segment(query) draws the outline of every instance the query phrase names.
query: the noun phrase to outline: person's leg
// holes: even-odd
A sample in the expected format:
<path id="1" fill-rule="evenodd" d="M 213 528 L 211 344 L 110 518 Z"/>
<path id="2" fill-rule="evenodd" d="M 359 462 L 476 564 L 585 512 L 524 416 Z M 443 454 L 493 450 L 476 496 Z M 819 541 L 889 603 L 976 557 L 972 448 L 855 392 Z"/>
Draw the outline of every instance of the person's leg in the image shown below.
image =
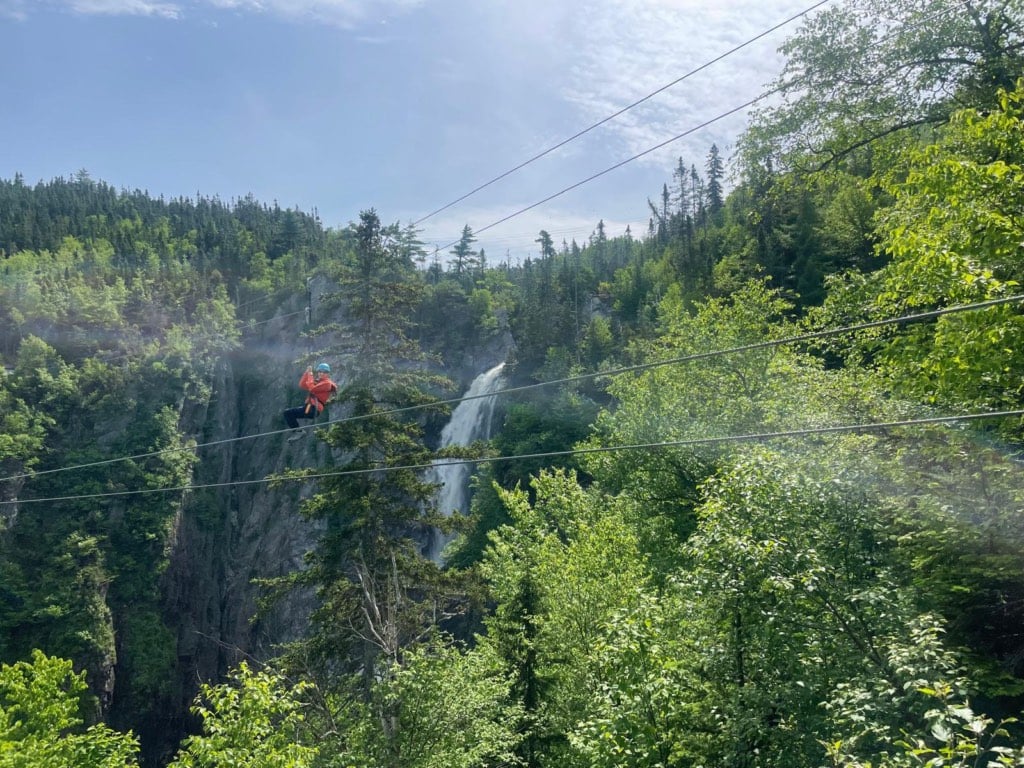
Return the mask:
<path id="1" fill-rule="evenodd" d="M 300 406 L 300 407 L 291 408 L 284 411 L 284 418 L 289 428 L 293 429 L 297 429 L 299 426 L 297 419 L 302 418 L 309 418 L 305 412 L 305 408 Z"/>

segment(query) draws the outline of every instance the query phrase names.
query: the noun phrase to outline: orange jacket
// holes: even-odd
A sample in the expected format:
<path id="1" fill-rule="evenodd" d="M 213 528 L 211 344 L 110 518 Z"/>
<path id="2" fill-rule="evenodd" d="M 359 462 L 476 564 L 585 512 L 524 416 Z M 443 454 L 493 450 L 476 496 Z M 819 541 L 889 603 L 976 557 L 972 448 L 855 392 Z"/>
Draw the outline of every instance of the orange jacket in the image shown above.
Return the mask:
<path id="1" fill-rule="evenodd" d="M 322 412 L 325 405 L 338 388 L 328 375 L 322 375 L 320 379 L 316 380 L 311 372 L 305 371 L 299 381 L 299 387 L 311 393 L 306 400 L 306 405 L 315 405 L 318 414 Z"/>

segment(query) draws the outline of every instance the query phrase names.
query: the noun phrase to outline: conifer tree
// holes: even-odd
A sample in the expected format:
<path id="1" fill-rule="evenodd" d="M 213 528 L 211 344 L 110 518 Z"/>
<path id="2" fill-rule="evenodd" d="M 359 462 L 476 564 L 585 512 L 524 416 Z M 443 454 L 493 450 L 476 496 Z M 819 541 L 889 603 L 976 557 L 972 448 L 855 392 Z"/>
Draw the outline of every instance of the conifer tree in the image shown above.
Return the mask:
<path id="1" fill-rule="evenodd" d="M 472 272 L 473 268 L 477 263 L 477 252 L 473 250 L 471 246 L 476 241 L 471 228 L 467 223 L 464 228 L 459 241 L 450 252 L 452 256 L 450 263 L 452 270 L 459 279 Z"/>
<path id="2" fill-rule="evenodd" d="M 678 157 L 677 165 L 673 172 L 673 176 L 675 204 L 675 213 L 680 217 L 684 217 L 691 214 L 690 204 L 689 173 L 683 161 L 682 157 Z"/>
<path id="3" fill-rule="evenodd" d="M 706 194 L 708 211 L 712 215 L 716 215 L 722 210 L 724 203 L 724 195 L 722 182 L 724 175 L 723 162 L 716 144 L 712 144 L 705 166 L 707 174 Z"/>
<path id="4" fill-rule="evenodd" d="M 538 237 L 535 241 L 540 245 L 541 255 L 541 260 L 555 257 L 555 250 L 553 245 L 553 241 L 549 233 L 545 230 L 541 230 Z"/>
<path id="5" fill-rule="evenodd" d="M 428 389 L 443 382 L 422 372 L 425 357 L 408 333 L 422 285 L 409 254 L 371 210 L 363 212 L 354 231 L 352 262 L 341 274 L 341 289 L 330 299 L 347 318 L 337 352 L 352 362 L 340 371 L 344 383 L 336 400 L 355 418 L 332 428 L 325 440 L 348 458 L 343 468 L 351 474 L 328 478 L 303 507 L 304 515 L 324 521 L 326 528 L 317 548 L 308 557 L 309 568 L 292 579 L 315 588 L 320 599 L 311 640 L 295 650 L 292 661 L 302 658 L 328 687 L 352 685 L 368 698 L 375 680 L 400 661 L 405 647 L 430 633 L 433 620 L 443 614 L 447 604 L 438 593 L 439 571 L 421 552 L 432 523 L 439 522 L 432 516 L 434 487 L 415 470 L 384 471 L 385 466 L 427 465 L 431 458 L 420 423 L 393 411 L 428 401 Z"/>

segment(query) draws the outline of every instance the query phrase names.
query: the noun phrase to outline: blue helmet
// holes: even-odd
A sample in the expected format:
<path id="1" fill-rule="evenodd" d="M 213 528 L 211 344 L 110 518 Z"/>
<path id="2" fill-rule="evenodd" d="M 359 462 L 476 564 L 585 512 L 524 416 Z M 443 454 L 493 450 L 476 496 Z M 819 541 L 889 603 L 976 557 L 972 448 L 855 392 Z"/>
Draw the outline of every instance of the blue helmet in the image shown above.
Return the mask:
<path id="1" fill-rule="evenodd" d="M 315 368 L 316 372 L 331 373 L 331 367 L 326 363 L 320 363 Z"/>

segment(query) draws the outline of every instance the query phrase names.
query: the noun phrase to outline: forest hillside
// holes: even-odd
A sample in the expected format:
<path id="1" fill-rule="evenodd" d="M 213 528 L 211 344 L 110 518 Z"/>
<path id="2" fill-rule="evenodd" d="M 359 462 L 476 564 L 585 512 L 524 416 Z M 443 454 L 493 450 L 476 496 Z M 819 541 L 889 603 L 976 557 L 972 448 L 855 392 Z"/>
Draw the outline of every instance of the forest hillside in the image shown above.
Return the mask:
<path id="1" fill-rule="evenodd" d="M 1024 250 L 1024 6 L 1017 0 L 849 0 L 820 9 L 786 42 L 777 100 L 754 115 L 727 170 L 718 146 L 666 169 L 664 187 L 651 193 L 648 231 L 609 238 L 600 219 L 586 242 L 557 242 L 540 230 L 538 257 L 519 264 L 489 262 L 468 225 L 444 260 L 429 257 L 415 229 L 369 207 L 345 228 L 326 227 L 317 216 L 253 200 L 165 199 L 78 175 L 30 184 L 21 176 L 0 181 L 0 766 L 465 766 L 1024 766 L 1024 464 Z M 492 437 L 442 448 L 444 426 L 480 374 L 494 375 Z M 299 374 L 324 361 L 339 389 L 318 419 L 287 431 L 281 412 L 302 402 Z M 438 507 L 438 463 L 471 466 L 474 475 L 456 515 Z"/>

